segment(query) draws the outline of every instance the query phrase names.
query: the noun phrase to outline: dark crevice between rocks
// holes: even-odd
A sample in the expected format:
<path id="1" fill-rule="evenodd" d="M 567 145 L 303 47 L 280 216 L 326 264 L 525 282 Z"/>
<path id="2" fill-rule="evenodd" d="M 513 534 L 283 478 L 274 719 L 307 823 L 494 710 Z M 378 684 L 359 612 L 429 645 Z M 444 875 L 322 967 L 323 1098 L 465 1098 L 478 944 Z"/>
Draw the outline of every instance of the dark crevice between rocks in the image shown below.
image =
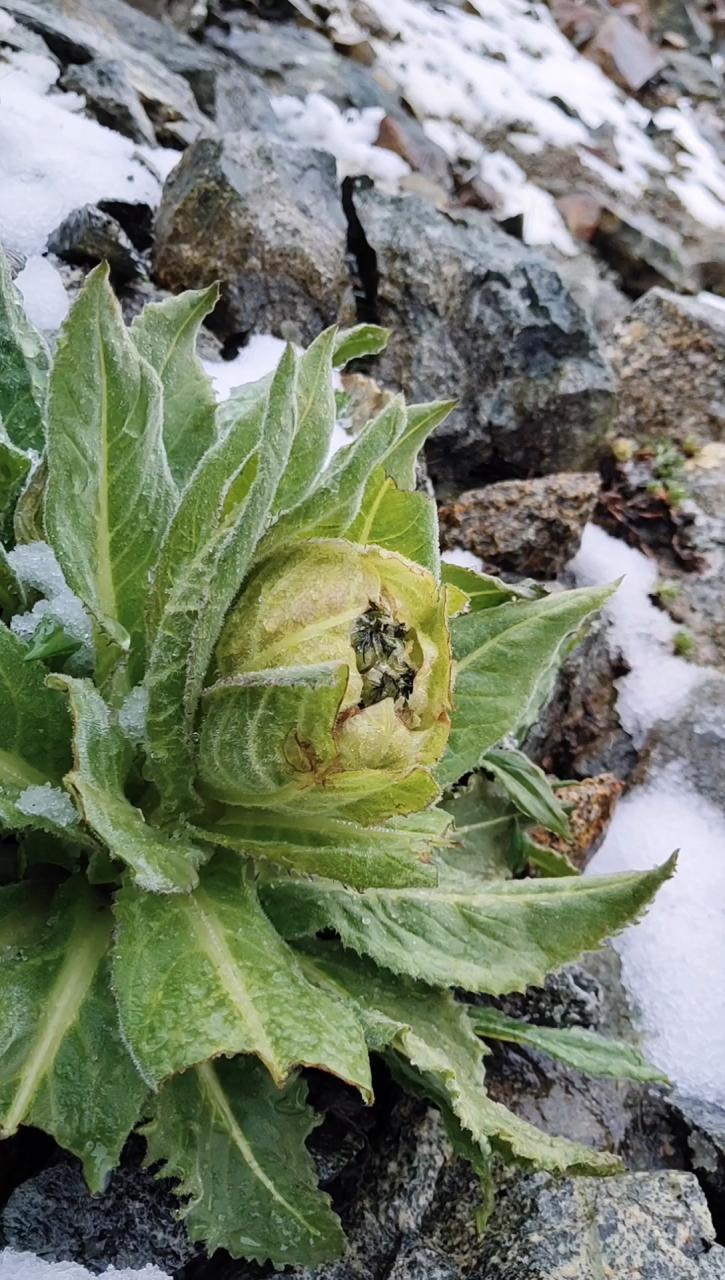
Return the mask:
<path id="1" fill-rule="evenodd" d="M 360 323 L 379 324 L 378 297 L 379 276 L 377 254 L 368 241 L 354 203 L 354 193 L 358 179 L 346 178 L 342 184 L 342 206 L 347 222 L 347 250 L 351 260 L 357 317 Z"/>

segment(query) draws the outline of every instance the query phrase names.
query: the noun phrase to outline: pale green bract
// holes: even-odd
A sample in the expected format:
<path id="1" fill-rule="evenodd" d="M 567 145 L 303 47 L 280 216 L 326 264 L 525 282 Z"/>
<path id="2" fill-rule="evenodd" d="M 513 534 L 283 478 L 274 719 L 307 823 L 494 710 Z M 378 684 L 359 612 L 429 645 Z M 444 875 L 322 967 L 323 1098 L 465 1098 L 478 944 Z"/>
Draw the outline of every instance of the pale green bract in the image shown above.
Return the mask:
<path id="1" fill-rule="evenodd" d="M 134 1128 L 146 1138 L 148 1163 L 175 1183 L 191 1240 L 274 1266 L 323 1264 L 345 1243 L 330 1197 L 318 1188 L 307 1139 L 319 1121 L 307 1101 L 306 1070 L 325 1072 L 372 1104 L 371 1055 L 382 1056 L 395 1078 L 439 1107 L 455 1149 L 472 1163 L 489 1213 L 493 1156 L 555 1171 L 611 1174 L 617 1160 L 532 1127 L 486 1095 L 483 1040 L 510 1040 L 593 1072 L 657 1078 L 633 1047 L 517 1022 L 460 994 L 520 991 L 637 918 L 672 868 L 580 881 L 564 857 L 538 845 L 528 829 L 541 824 L 565 837 L 567 817 L 543 773 L 510 743 L 537 714 L 559 661 L 608 592 L 597 589 L 554 594 L 440 564 L 435 502 L 415 488 L 417 453 L 453 403 L 407 406 L 399 396 L 333 457 L 334 369 L 383 349 L 389 333 L 373 325 L 325 332 L 301 355 L 287 348 L 276 371 L 217 407 L 195 348 L 199 327 L 216 302 L 215 287 L 149 306 L 127 330 L 103 266 L 89 275 L 60 333 L 53 360 L 24 314 L 4 260 L 0 262 L 0 833 L 16 860 L 0 893 L 0 1137 L 11 1137 L 23 1124 L 42 1129 L 80 1159 L 91 1191 L 100 1191 Z M 60 619 L 34 634 L 31 607 L 52 592 Z M 548 878 L 520 879 L 528 864 Z"/>

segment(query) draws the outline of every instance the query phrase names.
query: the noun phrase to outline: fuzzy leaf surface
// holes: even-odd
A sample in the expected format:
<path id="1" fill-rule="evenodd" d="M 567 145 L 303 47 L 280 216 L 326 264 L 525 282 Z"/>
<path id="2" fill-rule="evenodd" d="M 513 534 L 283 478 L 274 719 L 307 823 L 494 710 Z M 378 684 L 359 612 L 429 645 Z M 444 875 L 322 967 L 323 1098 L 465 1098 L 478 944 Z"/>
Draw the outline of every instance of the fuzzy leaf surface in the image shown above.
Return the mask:
<path id="1" fill-rule="evenodd" d="M 68 695 L 74 724 L 74 767 L 66 778 L 66 784 L 76 798 L 87 823 L 109 850 L 110 855 L 129 867 L 137 884 L 149 892 L 163 894 L 188 892 L 198 881 L 196 867 L 206 854 L 186 836 L 159 830 L 146 822 L 141 811 L 126 798 L 124 791 L 134 752 L 110 709 L 89 681 L 58 675 L 50 677 L 53 687 L 64 690 Z"/>
<path id="2" fill-rule="evenodd" d="M 145 1078 L 155 1085 L 171 1074 L 218 1054 L 249 1053 L 259 1057 L 280 1086 L 296 1065 L 316 1066 L 356 1085 L 366 1097 L 370 1091 L 369 1067 L 363 1034 L 353 1011 L 328 993 L 317 991 L 306 979 L 293 952 L 281 938 L 261 908 L 253 880 L 237 856 L 221 852 L 202 873 L 200 887 L 191 895 L 164 900 L 127 886 L 118 893 L 114 983 L 124 1035 Z"/>
<path id="3" fill-rule="evenodd" d="M 178 516 L 171 527 L 152 592 L 152 604 L 160 596 L 146 682 L 149 695 L 147 722 L 149 772 L 169 808 L 194 808 L 197 802 L 192 783 L 195 771 L 194 722 L 207 670 L 226 612 L 237 595 L 267 521 L 294 437 L 296 426 L 294 353 L 288 348 L 267 391 L 245 400 L 239 421 L 207 455 L 184 494 Z"/>
<path id="4" fill-rule="evenodd" d="M 385 476 L 383 468 L 376 468 L 367 487 L 360 512 L 344 535 L 349 540 L 363 545 L 374 544 L 395 552 L 428 569 L 437 579 L 440 575 L 440 561 L 437 514 L 434 501 L 425 494 L 399 489 L 393 480 Z"/>
<path id="5" fill-rule="evenodd" d="M 391 1050 L 402 1057 L 421 1074 L 424 1088 L 436 1100 L 442 1099 L 466 1131 L 485 1148 L 490 1143 L 506 1155 L 555 1172 L 612 1173 L 621 1167 L 617 1158 L 542 1132 L 486 1096 L 481 1046 L 472 1031 L 465 1006 L 455 1001 L 450 992 L 437 992 L 402 977 L 396 977 L 342 951 L 336 944 L 317 943 L 304 950 L 316 967 L 353 998 L 362 1018 L 370 1047 L 375 1051 Z"/>
<path id="6" fill-rule="evenodd" d="M 148 304 L 132 323 L 130 334 L 139 352 L 158 375 L 163 389 L 163 436 L 171 475 L 182 489 L 198 463 L 216 438 L 216 403 L 211 384 L 196 353 L 197 338 L 203 319 L 214 309 L 219 295 L 219 286 L 213 285 L 204 290 L 188 291 L 159 303 Z"/>
<path id="7" fill-rule="evenodd" d="M 335 422 L 335 399 L 332 384 L 332 359 L 336 334 L 334 328 L 324 331 L 298 359 L 296 386 L 297 418 L 296 432 L 286 470 L 282 476 L 274 500 L 274 512 L 285 512 L 295 507 L 314 487 L 326 462 Z"/>
<path id="8" fill-rule="evenodd" d="M 8 261 L 0 247 L 0 418 L 11 441 L 20 449 L 31 448 L 39 452 L 43 449 L 45 440 L 44 416 L 48 377 L 49 359 L 47 348 L 43 338 L 26 317 L 19 294 L 13 285 Z"/>
<path id="9" fill-rule="evenodd" d="M 189 1200 L 181 1209 L 190 1238 L 204 1243 L 209 1253 L 220 1247 L 234 1255 L 281 1267 L 291 1264 L 313 1266 L 331 1260 L 341 1252 L 345 1239 L 327 1196 L 317 1188 L 313 1162 L 304 1143 L 318 1121 L 306 1103 L 306 1083 L 295 1076 L 280 1091 L 262 1065 L 251 1058 L 209 1061 L 168 1081 L 153 1102 L 153 1119 L 145 1129 L 149 1163 L 164 1162 L 159 1175 L 176 1180 L 178 1193 Z"/>
<path id="10" fill-rule="evenodd" d="M 480 773 L 474 773 L 466 784 L 440 803 L 454 821 L 446 846 L 440 855 L 446 864 L 468 875 L 487 880 L 508 879 L 516 869 L 516 815 L 511 801 Z"/>
<path id="11" fill-rule="evenodd" d="M 509 584 L 492 575 L 487 575 L 457 564 L 442 561 L 442 581 L 461 590 L 469 597 L 469 612 L 473 613 L 498 606 L 511 601 L 542 598 L 546 593 L 536 582 L 524 582 Z"/>
<path id="12" fill-rule="evenodd" d="M 273 668 L 220 681 L 204 692 L 200 748 L 200 782 L 206 794 L 217 801 L 264 808 L 293 806 L 306 786 L 315 783 L 315 771 L 334 759 L 336 749 L 332 730 L 348 680 L 348 667 L 342 662 L 307 667 Z"/>
<path id="13" fill-rule="evenodd" d="M 505 790 L 519 811 L 533 822 L 555 833 L 565 840 L 570 834 L 567 817 L 543 771 L 525 756 L 523 752 L 491 748 L 482 759 L 482 766 Z"/>
<path id="14" fill-rule="evenodd" d="M 341 368 L 354 359 L 378 354 L 384 350 L 388 343 L 391 335 L 391 330 L 372 324 L 361 324 L 339 332 L 335 335 L 333 362 L 334 368 Z"/>
<path id="15" fill-rule="evenodd" d="M 280 932 L 289 939 L 297 939 L 333 928 L 345 946 L 395 972 L 439 986 L 459 986 L 467 990 L 497 995 L 541 984 L 546 974 L 570 961 L 636 919 L 674 868 L 673 860 L 652 871 L 579 879 L 564 879 L 485 882 L 477 886 L 390 890 L 376 889 L 357 894 L 329 881 L 281 879 L 263 888 L 263 903 Z"/>
<path id="16" fill-rule="evenodd" d="M 621 1041 L 611 1040 L 585 1028 L 577 1027 L 564 1028 L 540 1026 L 506 1016 L 498 1010 L 486 1007 L 470 1007 L 468 1013 L 476 1034 L 486 1039 L 505 1041 L 532 1048 L 587 1074 L 639 1081 L 646 1083 L 667 1083 L 667 1078 L 656 1068 L 633 1046 Z"/>
<path id="17" fill-rule="evenodd" d="M 108 979 L 108 951 L 111 940 L 112 916 L 82 879 L 71 878 L 50 898 L 41 886 L 26 883 L 0 888 L 0 938 L 3 948 L 3 963 L 0 967 L 0 1137 L 11 1136 L 22 1123 L 42 1129 L 80 1158 L 91 1191 L 102 1191 L 106 1175 L 117 1164 L 125 1138 L 139 1118 L 147 1091 L 124 1046 Z"/>
<path id="18" fill-rule="evenodd" d="M 351 443 L 337 451 L 329 462 L 313 491 L 293 510 L 280 519 L 263 540 L 259 551 L 265 556 L 289 544 L 290 538 L 337 537 L 352 524 L 361 509 L 370 477 L 375 468 L 380 465 L 405 427 L 405 410 L 401 397 L 396 397 L 364 429 Z"/>
<path id="19" fill-rule="evenodd" d="M 0 541 L 0 618 L 7 623 L 16 612 L 24 612 L 27 606 L 25 591 L 10 563 L 5 547 Z"/>
<path id="20" fill-rule="evenodd" d="M 527 719 L 540 700 L 542 686 L 551 678 L 567 642 L 574 636 L 587 618 L 607 601 L 611 588 L 585 588 L 552 594 L 539 600 L 506 604 L 453 619 L 451 626 L 454 656 L 457 666 L 454 713 L 448 747 L 436 773 L 442 786 L 449 785 L 477 766 L 483 753 Z"/>
<path id="21" fill-rule="evenodd" d="M 456 406 L 456 401 L 440 401 L 417 405 L 407 406 L 405 427 L 385 456 L 384 465 L 386 474 L 393 479 L 400 489 L 414 490 L 416 482 L 416 461 L 422 447 L 428 437 L 449 415 Z"/>
<path id="22" fill-rule="evenodd" d="M 144 610 L 148 579 L 176 501 L 176 490 L 166 461 L 162 432 L 162 390 L 158 376 L 138 352 L 125 327 L 104 265 L 92 271 L 60 332 L 51 375 L 48 414 L 48 476 L 45 500 L 45 523 L 48 536 L 69 585 L 122 650 L 130 645 L 129 684 L 136 684 L 143 670 L 145 639 Z"/>
<path id="23" fill-rule="evenodd" d="M 14 444 L 0 422 L 0 537 L 7 545 L 13 540 L 15 507 L 19 496 L 25 484 L 31 469 L 31 461 L 30 456 Z"/>
<path id="24" fill-rule="evenodd" d="M 0 719 L 3 729 L 0 751 L 0 798 L 4 795 L 14 798 L 28 787 L 50 783 L 59 785 L 66 770 L 70 765 L 70 721 L 61 695 L 45 686 L 44 671 L 39 664 L 25 663 L 26 647 L 5 625 L 0 623 Z"/>
<path id="25" fill-rule="evenodd" d="M 435 872 L 430 864 L 433 850 L 438 842 L 440 827 L 434 832 L 421 823 L 418 828 L 389 823 L 372 826 L 362 826 L 333 814 L 277 813 L 266 810 L 228 807 L 205 825 L 193 828 L 199 837 L 246 855 L 261 858 L 285 868 L 303 874 L 323 876 L 359 889 L 375 886 L 399 887 L 424 885 L 435 881 Z"/>

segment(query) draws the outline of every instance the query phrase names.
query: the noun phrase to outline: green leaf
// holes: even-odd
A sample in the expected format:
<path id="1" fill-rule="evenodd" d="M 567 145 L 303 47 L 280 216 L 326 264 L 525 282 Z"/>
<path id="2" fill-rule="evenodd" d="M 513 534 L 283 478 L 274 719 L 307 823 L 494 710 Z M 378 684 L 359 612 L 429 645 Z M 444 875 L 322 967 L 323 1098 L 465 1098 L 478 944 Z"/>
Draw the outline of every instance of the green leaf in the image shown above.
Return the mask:
<path id="1" fill-rule="evenodd" d="M 295 538 L 336 537 L 349 527 L 360 511 L 372 472 L 384 459 L 405 426 L 405 411 L 402 399 L 396 396 L 363 430 L 352 442 L 336 452 L 328 464 L 314 490 L 294 509 L 281 518 L 265 537 L 260 546 L 260 558 L 268 556 L 275 550 L 287 547 Z"/>
<path id="2" fill-rule="evenodd" d="M 483 753 L 526 720 L 540 701 L 542 686 L 550 679 L 561 658 L 565 646 L 591 614 L 601 608 L 611 594 L 611 587 L 596 587 L 556 593 L 535 601 L 507 604 L 452 619 L 451 627 L 454 657 L 457 664 L 453 721 L 447 751 L 436 772 L 440 783 L 445 787 L 477 766 Z"/>
<path id="3" fill-rule="evenodd" d="M 0 248 L 0 413 L 7 435 L 18 448 L 41 451 L 44 446 L 44 416 L 49 360 L 47 348 L 42 337 L 26 318 L 19 293 L 13 285 L 8 261 Z"/>
<path id="4" fill-rule="evenodd" d="M 273 506 L 275 513 L 288 511 L 296 506 L 316 484 L 327 458 L 335 422 L 335 401 L 332 380 L 332 358 L 337 330 L 330 328 L 323 332 L 299 358 L 297 366 L 296 400 L 297 406 L 297 427 L 286 470 L 280 479 Z"/>
<path id="5" fill-rule="evenodd" d="M 432 850 L 438 843 L 440 827 L 434 832 L 423 822 L 407 828 L 394 822 L 367 828 L 331 814 L 294 812 L 288 815 L 263 810 L 229 807 L 214 818 L 207 817 L 204 824 L 192 829 L 202 838 L 249 856 L 263 859 L 299 873 L 325 876 L 359 889 L 375 886 L 401 887 L 428 884 L 435 881 L 435 873 L 431 864 Z"/>
<path id="6" fill-rule="evenodd" d="M 0 619 L 8 623 L 15 613 L 24 612 L 27 607 L 27 602 L 24 588 L 15 573 L 9 561 L 6 549 L 0 541 Z"/>
<path id="7" fill-rule="evenodd" d="M 667 1078 L 647 1061 L 636 1048 L 624 1042 L 608 1039 L 590 1030 L 578 1027 L 564 1028 L 540 1026 L 508 1017 L 496 1009 L 485 1007 L 469 1007 L 469 1015 L 476 1034 L 487 1039 L 504 1041 L 532 1048 L 587 1074 L 639 1081 L 646 1083 L 668 1083 Z"/>
<path id="8" fill-rule="evenodd" d="M 181 1211 L 191 1240 L 203 1242 L 209 1254 L 222 1247 L 235 1257 L 244 1257 L 281 1268 L 289 1264 L 316 1266 L 340 1254 L 345 1241 L 327 1196 L 317 1189 L 313 1163 L 304 1143 L 318 1121 L 306 1104 L 306 1087 L 301 1077 L 293 1078 L 280 1092 L 262 1066 L 249 1057 L 208 1062 L 167 1082 L 153 1102 L 153 1120 L 144 1130 L 148 1146 L 148 1163 L 164 1162 L 158 1176 L 173 1178 L 184 1201 Z"/>
<path id="9" fill-rule="evenodd" d="M 43 509 L 47 479 L 47 459 L 44 454 L 40 460 L 29 472 L 25 484 L 18 497 L 14 515 L 14 541 L 21 544 L 47 540 L 43 518 Z"/>
<path id="10" fill-rule="evenodd" d="M 267 394 L 247 402 L 240 421 L 207 456 L 184 493 L 178 516 L 170 529 L 151 599 L 159 594 L 162 604 L 155 609 L 160 618 L 151 650 L 146 680 L 149 696 L 147 720 L 148 770 L 164 801 L 170 808 L 194 808 L 197 802 L 193 784 L 195 772 L 195 720 L 202 688 L 225 614 L 238 593 L 270 513 L 279 481 L 285 467 L 296 429 L 294 352 L 289 347 L 283 356 Z"/>
<path id="11" fill-rule="evenodd" d="M 139 354 L 124 326 L 119 306 L 108 282 L 108 268 L 104 264 L 90 273 L 60 333 L 51 376 L 48 415 L 48 477 L 45 504 L 45 522 L 48 536 L 68 583 L 122 650 L 130 645 L 128 684 L 136 684 L 143 670 L 145 638 L 144 610 L 149 572 L 154 564 L 177 497 L 163 449 L 161 384 L 156 374 Z"/>
<path id="12" fill-rule="evenodd" d="M 516 600 L 528 600 L 541 598 L 547 593 L 540 585 L 532 581 L 526 581 L 513 584 L 506 583 L 497 577 L 489 575 L 443 560 L 441 568 L 442 581 L 461 590 L 469 597 L 469 612 L 474 613 Z"/>
<path id="13" fill-rule="evenodd" d="M 385 460 L 385 471 L 396 483 L 400 489 L 414 490 L 416 482 L 415 468 L 418 455 L 427 438 L 449 415 L 458 402 L 451 400 L 406 406 L 406 427 L 387 454 Z"/>
<path id="14" fill-rule="evenodd" d="M 468 783 L 442 802 L 442 806 L 453 819 L 454 826 L 440 855 L 447 865 L 470 876 L 488 880 L 509 878 L 518 869 L 520 861 L 516 849 L 516 817 L 511 801 L 481 774 L 477 773 L 472 775 Z"/>
<path id="15" fill-rule="evenodd" d="M 0 748 L 0 795 L 9 792 L 15 796 L 28 786 L 42 785 L 48 782 L 59 784 L 70 763 L 70 723 L 62 696 L 45 686 L 45 671 L 25 661 L 28 649 L 5 625 L 0 624 L 0 721 L 2 725 L 2 744 Z"/>
<path id="16" fill-rule="evenodd" d="M 567 817 L 543 771 L 519 751 L 491 748 L 482 756 L 481 765 L 505 790 L 519 811 L 535 823 L 555 833 L 563 839 L 571 837 Z"/>
<path id="17" fill-rule="evenodd" d="M 546 877 L 575 876 L 579 874 L 577 867 L 570 860 L 566 854 L 550 847 L 540 844 L 532 839 L 529 833 L 519 825 L 515 841 L 520 867 L 525 868 L 527 864 L 533 868 L 538 875 Z"/>
<path id="18" fill-rule="evenodd" d="M 334 368 L 342 368 L 352 360 L 366 356 L 377 355 L 385 349 L 391 336 L 391 330 L 372 324 L 361 324 L 336 333 L 333 360 Z"/>
<path id="19" fill-rule="evenodd" d="M 4 428 L 0 422 L 0 539 L 7 544 L 12 541 L 14 530 L 14 513 L 18 498 L 25 484 L 32 465 L 29 455 L 13 444 Z"/>
<path id="20" fill-rule="evenodd" d="M 162 900 L 128 886 L 118 893 L 114 983 L 124 1035 L 140 1071 L 152 1085 L 206 1058 L 239 1052 L 257 1054 L 280 1086 L 296 1065 L 323 1068 L 358 1087 L 364 1096 L 371 1096 L 369 1065 L 362 1031 L 352 1010 L 329 994 L 317 991 L 304 977 L 294 953 L 280 937 L 260 907 L 252 877 L 236 855 L 221 852 L 203 872 L 199 888 L 191 895 Z"/>
<path id="21" fill-rule="evenodd" d="M 80 878 L 71 878 L 49 899 L 43 887 L 26 883 L 0 889 L 0 939 L 3 949 L 3 963 L 0 967 L 0 1136 L 11 1136 L 22 1123 L 42 1129 L 81 1159 L 91 1191 L 101 1192 L 107 1175 L 117 1164 L 124 1141 L 140 1115 L 147 1091 L 123 1044 L 108 980 L 108 950 L 111 940 L 112 917 L 102 903 Z"/>
<path id="22" fill-rule="evenodd" d="M 352 997 L 362 1019 L 371 1050 L 391 1050 L 402 1057 L 420 1073 L 424 1089 L 434 1099 L 450 1107 L 457 1120 L 485 1150 L 489 1143 L 509 1157 L 557 1172 L 612 1173 L 622 1168 L 619 1159 L 547 1134 L 526 1123 L 486 1095 L 481 1045 L 477 1042 L 464 1005 L 457 1003 L 449 992 L 435 992 L 409 980 L 388 974 L 371 964 L 345 954 L 336 944 L 316 943 L 304 948 L 309 960 L 308 973 L 330 978 L 337 989 Z"/>
<path id="23" fill-rule="evenodd" d="M 363 545 L 374 544 L 398 553 L 430 570 L 437 579 L 440 575 L 440 563 L 437 514 L 434 500 L 425 494 L 398 489 L 394 481 L 386 477 L 382 468 L 376 468 L 367 487 L 360 512 L 343 537 Z"/>
<path id="24" fill-rule="evenodd" d="M 196 353 L 197 338 L 203 320 L 214 308 L 219 298 L 219 287 L 215 284 L 204 290 L 188 291 L 159 303 L 148 304 L 132 323 L 130 334 L 139 352 L 158 375 L 163 389 L 163 437 L 171 474 L 181 489 L 186 484 L 198 463 L 216 439 L 216 403 L 211 384 Z"/>
<path id="25" fill-rule="evenodd" d="M 334 760 L 337 750 L 332 731 L 348 681 L 348 667 L 342 662 L 305 667 L 276 668 L 223 679 L 203 692 L 198 778 L 206 796 L 223 803 L 264 808 L 296 808 L 304 791 L 317 785 L 318 773 Z"/>
<path id="26" fill-rule="evenodd" d="M 674 868 L 673 860 L 652 871 L 588 878 L 484 882 L 477 886 L 406 889 L 373 889 L 357 894 L 331 881 L 279 879 L 263 888 L 263 903 L 282 935 L 293 941 L 329 928 L 335 930 L 345 946 L 396 972 L 439 986 L 459 986 L 467 990 L 497 995 L 541 984 L 547 974 L 636 920 Z"/>
<path id="27" fill-rule="evenodd" d="M 153 893 L 166 894 L 188 892 L 198 881 L 196 868 L 205 855 L 203 850 L 183 834 L 158 830 L 147 823 L 141 811 L 126 798 L 124 791 L 133 759 L 133 748 L 121 730 L 114 715 L 90 682 L 63 675 L 53 675 L 47 679 L 52 688 L 65 691 L 69 698 L 74 724 L 74 767 L 64 781 L 76 799 L 87 823 L 107 847 L 112 857 L 122 862 L 131 869 L 136 884 Z"/>

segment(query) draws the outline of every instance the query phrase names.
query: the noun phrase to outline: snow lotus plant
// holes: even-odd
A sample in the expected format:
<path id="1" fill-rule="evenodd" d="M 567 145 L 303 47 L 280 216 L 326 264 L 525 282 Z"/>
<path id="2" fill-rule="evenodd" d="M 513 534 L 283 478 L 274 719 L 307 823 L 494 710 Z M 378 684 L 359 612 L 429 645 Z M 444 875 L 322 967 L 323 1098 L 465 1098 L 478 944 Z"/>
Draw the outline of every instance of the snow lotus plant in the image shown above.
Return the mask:
<path id="1" fill-rule="evenodd" d="M 637 917 L 668 870 L 580 880 L 527 834 L 534 821 L 565 832 L 566 815 L 543 777 L 510 743 L 536 712 L 561 654 L 607 594 L 598 589 L 542 595 L 439 562 L 435 505 L 414 487 L 415 455 L 451 405 L 406 406 L 399 397 L 333 457 L 334 367 L 381 348 L 387 335 L 372 327 L 325 332 L 301 356 L 287 348 L 276 371 L 217 406 L 194 349 L 198 327 L 217 300 L 214 288 L 151 305 L 126 329 L 103 267 L 90 274 L 62 330 L 52 359 L 21 311 L 4 263 L 0 285 L 0 723 L 0 821 L 4 834 L 0 906 L 0 1133 L 7 1138 L 25 1124 L 43 1129 L 81 1161 L 90 1190 L 99 1192 L 134 1128 L 145 1137 L 149 1164 L 174 1181 L 191 1239 L 276 1265 L 317 1263 L 338 1253 L 344 1242 L 329 1196 L 318 1187 L 307 1137 L 318 1121 L 306 1101 L 305 1068 L 331 1073 L 372 1104 L 370 1054 L 382 1056 L 398 1079 L 439 1106 L 452 1139 L 479 1171 L 486 1200 L 494 1156 L 546 1169 L 610 1173 L 617 1159 L 538 1131 L 486 1096 L 483 1061 L 488 1039 L 521 1041 L 590 1070 L 654 1077 L 636 1052 L 585 1033 L 533 1027 L 452 990 L 491 996 L 522 990 Z M 533 861 L 547 876 L 516 878 Z"/>

